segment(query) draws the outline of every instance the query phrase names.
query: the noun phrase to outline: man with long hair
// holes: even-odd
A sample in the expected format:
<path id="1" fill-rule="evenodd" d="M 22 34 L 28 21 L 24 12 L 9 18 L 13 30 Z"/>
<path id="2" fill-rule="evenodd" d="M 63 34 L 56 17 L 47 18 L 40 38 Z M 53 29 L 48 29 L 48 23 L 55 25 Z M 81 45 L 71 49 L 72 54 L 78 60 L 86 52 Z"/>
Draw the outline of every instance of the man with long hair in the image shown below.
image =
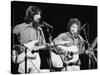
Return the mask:
<path id="1" fill-rule="evenodd" d="M 26 69 L 25 64 L 26 64 L 27 68 L 27 73 L 40 72 L 40 66 L 41 62 L 39 54 L 39 51 L 38 50 L 34 51 L 34 45 L 39 46 L 45 44 L 46 44 L 45 38 L 43 32 L 42 28 L 40 26 L 41 15 L 41 11 L 38 7 L 34 6 L 29 6 L 26 11 L 25 16 L 25 22 L 20 24 L 16 25 L 13 30 L 13 34 L 17 35 L 18 38 L 18 42 L 19 40 L 21 47 L 16 50 L 17 56 L 18 54 L 17 58 L 13 57 L 15 62 L 18 63 L 19 63 L 19 65 L 18 72 L 21 73 L 25 73 L 25 67 Z M 27 47 L 27 56 L 25 55 L 25 51 Z M 25 62 L 25 56 L 27 57 L 27 61 Z M 34 44 L 35 40 L 36 42 L 37 40 L 39 41 Z M 17 40 L 12 40 L 15 41 Z M 21 50 L 18 50 L 19 49 Z M 14 53 L 15 55 L 15 52 Z M 26 63 L 27 62 L 27 65 Z"/>

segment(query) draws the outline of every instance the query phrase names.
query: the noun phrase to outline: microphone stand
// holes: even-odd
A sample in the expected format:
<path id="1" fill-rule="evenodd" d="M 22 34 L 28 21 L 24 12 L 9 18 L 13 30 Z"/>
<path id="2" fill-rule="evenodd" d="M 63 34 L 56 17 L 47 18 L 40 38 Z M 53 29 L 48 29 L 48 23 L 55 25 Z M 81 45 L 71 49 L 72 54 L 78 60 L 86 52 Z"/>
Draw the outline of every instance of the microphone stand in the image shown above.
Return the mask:
<path id="1" fill-rule="evenodd" d="M 25 46 L 25 72 L 27 75 L 27 48 Z"/>
<path id="2" fill-rule="evenodd" d="M 25 74 L 29 73 L 27 71 L 27 51 L 28 49 L 31 53 L 31 50 L 23 44 L 21 44 L 24 48 L 25 46 Z M 37 66 L 36 68 L 32 62 L 31 62 L 38 72 L 40 71 L 37 69 Z"/>
<path id="3" fill-rule="evenodd" d="M 85 35 L 86 41 L 85 41 L 87 44 L 89 49 L 90 44 L 89 44 L 86 34 L 85 29 L 84 27 L 84 31 L 83 29 Z M 89 64 L 88 62 L 89 66 L 88 66 L 90 70 L 91 66 L 91 59 L 89 54 L 89 62 L 88 60 Z"/>
<path id="4" fill-rule="evenodd" d="M 91 63 L 92 63 L 94 57 L 95 61 L 97 62 L 97 60 L 95 56 L 94 55 L 94 53 L 93 54 L 92 52 L 92 56 L 91 56 L 91 55 L 90 53 L 89 56 L 89 64 L 88 62 L 89 66 L 89 69 L 91 69 Z M 88 44 L 88 50 L 90 46 L 91 48 L 91 46 L 88 41 L 85 30 L 84 28 L 84 32 L 86 40 L 83 41 Z M 92 57 L 93 56 L 93 58 L 92 58 L 90 57 Z M 92 62 L 90 61 L 92 60 Z"/>
<path id="5" fill-rule="evenodd" d="M 52 65 L 51 54 L 51 52 L 50 47 L 49 49 L 49 69 L 51 73 L 52 71 L 52 67 L 51 69 Z M 49 44 L 52 40 L 52 37 L 49 31 L 49 27 L 47 27 L 47 31 L 49 35 Z"/>
<path id="6" fill-rule="evenodd" d="M 63 65 L 65 68 L 65 70 L 67 70 L 66 66 L 67 66 L 64 62 L 63 58 L 62 58 L 60 53 L 56 46 L 55 42 L 54 41 L 53 39 L 52 41 L 52 36 L 50 32 L 49 31 L 49 27 L 47 27 L 47 31 L 50 37 L 49 38 L 49 42 L 51 42 L 51 40 L 54 44 L 54 46 L 57 52 L 61 59 L 63 63 Z M 50 73 L 52 71 L 51 68 L 52 61 L 51 58 L 51 50 L 49 50 L 50 56 L 49 61 L 50 59 Z"/>
<path id="7" fill-rule="evenodd" d="M 24 45 L 25 44 L 20 44 L 24 47 L 25 47 L 25 74 L 29 73 L 27 71 L 27 49 L 29 49 L 25 46 Z"/>

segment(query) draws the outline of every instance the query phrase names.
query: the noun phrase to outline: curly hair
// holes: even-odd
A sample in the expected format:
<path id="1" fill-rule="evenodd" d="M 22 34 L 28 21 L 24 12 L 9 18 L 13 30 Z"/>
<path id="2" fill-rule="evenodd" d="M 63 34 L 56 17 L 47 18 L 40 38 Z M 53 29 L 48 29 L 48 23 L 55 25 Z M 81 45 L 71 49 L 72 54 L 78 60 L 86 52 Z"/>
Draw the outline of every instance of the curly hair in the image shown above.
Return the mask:
<path id="1" fill-rule="evenodd" d="M 81 22 L 76 18 L 71 18 L 69 21 L 67 28 L 68 28 L 68 31 L 70 31 L 70 27 L 74 24 L 76 23 L 78 26 L 78 33 L 79 31 L 81 26 Z"/>
<path id="2" fill-rule="evenodd" d="M 41 11 L 38 7 L 34 6 L 29 6 L 26 11 L 25 16 L 25 22 L 29 24 L 29 23 L 33 21 L 33 19 L 34 15 L 39 13 L 40 12 L 41 14 Z"/>

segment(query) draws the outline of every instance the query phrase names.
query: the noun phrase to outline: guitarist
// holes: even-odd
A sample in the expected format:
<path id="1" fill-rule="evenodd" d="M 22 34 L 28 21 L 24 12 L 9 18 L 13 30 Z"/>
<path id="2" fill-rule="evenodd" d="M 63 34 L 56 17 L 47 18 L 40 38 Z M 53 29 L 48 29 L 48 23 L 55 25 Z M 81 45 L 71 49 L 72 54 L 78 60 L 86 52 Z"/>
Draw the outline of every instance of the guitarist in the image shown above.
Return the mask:
<path id="1" fill-rule="evenodd" d="M 42 43 L 38 43 L 38 45 L 43 44 L 45 44 L 46 43 L 43 32 L 41 27 L 39 27 L 40 23 L 41 15 L 41 11 L 38 7 L 34 6 L 29 6 L 26 11 L 25 16 L 25 22 L 20 24 L 16 25 L 13 30 L 13 34 L 17 35 L 18 39 L 18 40 L 20 43 L 21 44 L 26 44 L 32 41 L 37 40 Z M 39 53 L 38 51 L 32 54 L 28 49 L 27 52 L 27 72 L 30 73 L 36 72 L 40 72 L 41 59 L 40 58 Z M 24 50 L 26 49 L 22 49 L 20 53 L 17 58 L 17 61 L 15 62 L 19 63 L 18 73 L 19 72 L 20 73 L 25 73 L 25 59 L 24 61 L 25 57 L 25 52 Z M 16 40 L 14 39 L 13 41 L 15 42 Z"/>
<path id="2" fill-rule="evenodd" d="M 78 51 L 76 52 L 71 51 L 70 54 L 72 56 L 75 54 L 79 54 L 77 55 L 84 53 L 84 49 L 85 50 L 83 38 L 82 38 L 80 34 L 79 36 L 79 32 L 81 24 L 79 20 L 76 18 L 72 18 L 69 20 L 68 27 L 68 32 L 63 33 L 57 36 L 54 40 L 55 44 L 60 44 L 60 42 L 67 41 L 67 43 L 66 44 L 62 44 L 66 47 L 76 46 L 78 49 Z M 66 65 L 69 65 L 65 68 L 67 68 L 67 70 L 80 70 L 80 61 L 78 60 L 75 62 L 71 62 L 69 63 L 65 61 Z M 58 61 L 54 60 L 51 61 L 58 63 Z M 60 51 L 64 52 L 63 51 L 62 48 Z M 67 55 L 69 52 L 66 52 Z M 67 56 L 66 59 L 68 59 Z"/>

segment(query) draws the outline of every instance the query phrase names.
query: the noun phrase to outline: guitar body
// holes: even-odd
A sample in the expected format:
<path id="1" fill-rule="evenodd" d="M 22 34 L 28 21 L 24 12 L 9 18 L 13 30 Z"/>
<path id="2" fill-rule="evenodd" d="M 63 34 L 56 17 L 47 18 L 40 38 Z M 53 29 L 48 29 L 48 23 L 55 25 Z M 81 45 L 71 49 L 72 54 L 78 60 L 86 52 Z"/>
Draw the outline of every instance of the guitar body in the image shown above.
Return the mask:
<path id="1" fill-rule="evenodd" d="M 79 56 L 80 55 L 76 54 L 72 56 L 68 55 L 64 57 L 64 58 L 65 63 L 69 64 L 67 63 L 73 63 L 78 61 L 79 57 Z M 60 48 L 66 52 L 70 52 L 68 53 L 73 52 L 77 52 L 78 50 L 77 46 L 72 46 L 68 47 L 60 45 L 58 45 L 58 48 Z M 67 56 L 71 58 L 72 59 L 68 60 Z"/>
<path id="2" fill-rule="evenodd" d="M 32 52 L 33 50 L 36 51 L 40 49 L 46 48 L 45 47 L 45 45 L 37 46 L 36 47 L 36 43 L 40 42 L 37 40 L 33 40 L 35 41 L 32 41 L 28 43 L 24 44 L 24 45 L 27 49 L 27 57 L 30 59 L 35 59 L 39 56 L 36 55 L 39 53 L 35 53 L 33 54 Z M 22 53 L 18 55 L 17 62 L 18 63 L 20 63 L 24 61 L 25 56 L 25 52 L 22 52 Z"/>
<path id="3" fill-rule="evenodd" d="M 38 40 L 34 40 L 30 42 L 23 45 L 32 51 L 33 49 L 34 51 L 45 48 L 47 46 L 43 45 L 37 46 L 36 44 L 40 42 Z"/>
<path id="4" fill-rule="evenodd" d="M 33 48 L 34 46 L 35 48 L 35 43 L 39 42 L 37 41 L 39 40 L 35 40 L 33 41 L 32 41 L 28 43 L 24 44 L 24 47 L 25 45 L 28 49 L 32 50 Z"/>

